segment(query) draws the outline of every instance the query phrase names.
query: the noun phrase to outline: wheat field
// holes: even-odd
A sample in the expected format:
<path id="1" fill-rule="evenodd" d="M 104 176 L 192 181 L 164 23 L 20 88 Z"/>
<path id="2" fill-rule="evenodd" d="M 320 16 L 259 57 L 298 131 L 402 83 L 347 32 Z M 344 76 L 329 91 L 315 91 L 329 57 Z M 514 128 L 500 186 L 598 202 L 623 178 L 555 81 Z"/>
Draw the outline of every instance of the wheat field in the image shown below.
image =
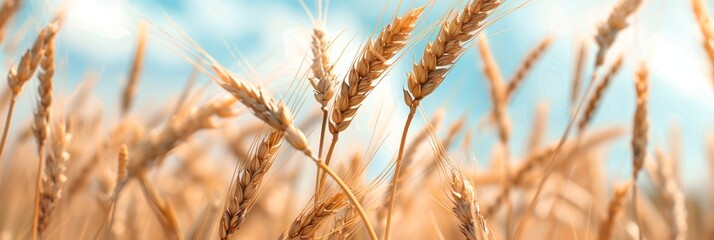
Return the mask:
<path id="1" fill-rule="evenodd" d="M 222 7 L 236 3 L 220 1 L 184 1 L 195 11 L 209 10 L 217 16 L 174 18 L 171 10 L 147 2 L 82 0 L 4 0 L 0 8 L 0 43 L 8 83 L 0 85 L 0 113 L 5 113 L 0 144 L 0 239 L 518 239 L 714 239 L 714 121 L 714 63 L 714 28 L 711 14 L 714 2 L 705 0 L 638 0 L 584 1 L 591 10 L 573 10 L 560 0 L 369 1 L 368 7 L 345 9 L 346 3 L 326 0 L 256 2 L 250 10 Z M 677 37 L 686 40 L 687 48 L 669 42 L 663 32 L 673 21 L 692 34 Z M 544 9 L 525 29 L 499 23 L 527 19 Z M 237 29 L 212 35 L 214 29 L 185 27 L 204 24 Z M 299 21 L 283 15 L 288 5 L 298 10 Z M 361 15 L 369 16 L 368 28 L 354 26 Z M 703 77 L 691 79 L 694 73 L 674 74 L 696 68 Z M 131 27 L 111 32 L 117 22 Z M 683 49 L 696 49 L 696 54 L 675 54 Z M 699 112 L 700 120 L 679 112 Z M 538 22 L 550 20 L 564 22 L 557 26 Z M 663 59 L 654 48 L 671 54 Z M 102 61 L 87 56 L 107 54 Z M 256 42 L 253 50 L 241 41 Z M 539 37 L 521 38 L 536 31 Z M 108 36 L 116 42 L 100 43 Z M 149 8 L 162 14 L 144 13 Z M 585 15 L 594 15 L 592 25 Z"/>

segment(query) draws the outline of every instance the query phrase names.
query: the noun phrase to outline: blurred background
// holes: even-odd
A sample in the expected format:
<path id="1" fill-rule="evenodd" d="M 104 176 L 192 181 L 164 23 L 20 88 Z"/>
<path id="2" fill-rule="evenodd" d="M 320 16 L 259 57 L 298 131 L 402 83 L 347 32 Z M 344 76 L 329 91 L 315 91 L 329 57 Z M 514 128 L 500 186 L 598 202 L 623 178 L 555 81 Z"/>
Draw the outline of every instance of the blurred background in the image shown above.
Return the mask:
<path id="1" fill-rule="evenodd" d="M 158 0 L 154 1 L 100 0 L 75 0 L 71 1 L 31 1 L 8 32 L 25 31 L 26 39 L 16 39 L 21 50 L 29 47 L 39 29 L 58 8 L 66 8 L 66 20 L 58 42 L 58 90 L 60 96 L 71 93 L 88 77 L 96 77 L 98 81 L 94 88 L 107 116 L 118 116 L 118 103 L 127 78 L 136 42 L 139 22 L 143 20 L 151 24 L 146 58 L 137 96 L 135 114 L 149 113 L 178 95 L 194 71 L 191 62 L 195 59 L 181 46 L 190 38 L 219 62 L 254 83 L 259 84 L 277 96 L 286 96 L 295 77 L 304 73 L 310 38 L 311 14 L 316 16 L 318 7 L 312 0 L 301 2 L 293 0 Z M 708 186 L 710 172 L 707 139 L 714 131 L 714 88 L 710 74 L 712 67 L 703 52 L 700 33 L 692 15 L 690 1 L 648 0 L 630 21 L 631 26 L 620 35 L 608 59 L 620 54 L 625 55 L 625 65 L 613 81 L 590 128 L 619 125 L 630 127 L 634 110 L 633 70 L 643 61 L 651 68 L 651 97 L 649 114 L 651 121 L 651 150 L 681 144 L 680 173 L 684 178 L 684 188 L 690 193 L 699 188 Z M 524 155 L 536 106 L 543 104 L 549 108 L 547 142 L 557 141 L 567 126 L 576 50 L 582 41 L 588 41 L 589 51 L 585 80 L 592 70 L 595 47 L 592 37 L 598 23 L 605 19 L 616 0 L 508 0 L 479 39 L 488 39 L 504 77 L 510 77 L 528 52 L 547 36 L 556 40 L 516 93 L 508 111 L 513 125 L 512 155 L 517 159 Z M 414 61 L 418 60 L 424 45 L 434 39 L 434 26 L 448 10 L 464 1 L 433 1 L 417 29 L 423 35 L 404 54 L 365 103 L 352 126 L 348 130 L 337 149 L 361 149 L 374 155 L 372 176 L 381 172 L 397 150 L 398 138 L 408 109 L 402 102 L 401 90 L 405 85 L 405 76 Z M 447 124 L 467 116 L 467 130 L 473 134 L 472 156 L 458 156 L 482 166 L 486 166 L 496 139 L 496 132 L 478 127 L 491 109 L 490 95 L 476 47 L 472 47 L 457 64 L 443 85 L 431 96 L 426 99 L 413 129 L 417 129 L 440 108 L 445 109 Z M 355 1 L 335 0 L 323 5 L 327 9 L 326 26 L 330 37 L 336 39 L 331 48 L 339 80 L 343 78 L 361 44 L 397 13 L 429 2 L 420 0 L 392 1 L 375 0 Z M 612 180 L 630 177 L 631 153 L 628 135 L 610 146 L 605 152 Z M 21 95 L 17 118 L 28 119 L 38 93 Z M 223 92 L 205 76 L 196 78 L 196 86 L 204 87 L 208 97 Z M 306 119 L 310 109 L 319 108 L 308 91 L 301 100 L 307 100 L 296 119 Z M 17 60 L 11 54 L 6 64 Z M 316 142 L 316 133 L 309 140 Z"/>

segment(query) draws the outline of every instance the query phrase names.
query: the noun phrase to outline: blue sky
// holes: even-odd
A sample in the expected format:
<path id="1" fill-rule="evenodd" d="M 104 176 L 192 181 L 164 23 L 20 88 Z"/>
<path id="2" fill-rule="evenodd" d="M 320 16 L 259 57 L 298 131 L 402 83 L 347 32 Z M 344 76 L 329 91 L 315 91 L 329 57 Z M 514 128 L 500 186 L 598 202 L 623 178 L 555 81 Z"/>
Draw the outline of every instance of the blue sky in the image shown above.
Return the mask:
<path id="1" fill-rule="evenodd" d="M 192 68 L 176 44 L 178 26 L 222 64 L 264 86 L 277 96 L 284 94 L 308 48 L 310 19 L 297 0 L 217 0 L 173 1 L 75 0 L 67 5 L 67 22 L 60 36 L 58 55 L 65 68 L 60 68 L 60 90 L 71 91 L 89 71 L 99 74 L 101 79 L 95 88 L 109 115 L 113 115 L 125 80 L 134 47 L 139 19 L 146 19 L 154 25 L 151 31 L 147 57 L 138 97 L 140 111 L 158 107 L 180 91 Z M 650 113 L 652 145 L 666 147 L 669 127 L 676 124 L 682 131 L 684 151 L 681 171 L 686 171 L 685 186 L 690 189 L 706 184 L 709 166 L 706 157 L 705 138 L 714 131 L 714 88 L 709 73 L 711 66 L 701 49 L 700 36 L 692 15 L 689 1 L 649 0 L 631 20 L 632 26 L 622 33 L 610 56 L 625 54 L 625 66 L 614 80 L 593 123 L 592 128 L 631 124 L 634 106 L 633 67 L 645 60 L 652 70 Z M 478 37 L 488 38 L 504 76 L 509 78 L 527 52 L 546 36 L 554 36 L 555 42 L 518 92 L 508 110 L 514 125 L 514 156 L 522 155 L 535 107 L 540 102 L 547 102 L 550 108 L 548 142 L 557 140 L 566 126 L 569 91 L 577 43 L 593 34 L 597 23 L 603 20 L 616 0 L 510 0 L 494 15 L 500 18 Z M 383 13 L 391 17 L 396 10 L 427 3 L 427 1 L 406 2 L 374 0 L 356 1 L 336 0 L 329 3 L 326 28 L 335 39 L 332 55 L 340 56 L 337 69 L 342 77 L 360 44 L 375 28 L 384 25 Z M 370 97 L 350 130 L 355 135 L 371 130 L 377 115 L 381 112 L 381 126 L 400 129 L 407 110 L 401 102 L 400 89 L 405 85 L 404 77 L 412 62 L 417 60 L 427 40 L 434 39 L 428 28 L 453 6 L 464 6 L 460 1 L 435 1 L 417 30 L 428 34 L 407 51 L 375 91 L 380 97 Z M 469 116 L 469 129 L 475 133 L 477 121 L 491 108 L 488 89 L 481 71 L 481 62 L 474 47 L 467 52 L 437 91 L 424 101 L 424 111 L 429 114 L 440 108 L 446 108 L 450 122 L 463 115 Z M 606 158 L 614 178 L 628 177 L 630 163 L 629 136 L 608 147 Z M 34 34 L 60 4 L 55 1 L 33 1 L 20 18 L 29 20 L 27 31 Z M 482 166 L 489 155 L 496 133 L 487 130 L 476 135 L 473 154 Z M 398 132 L 390 132 L 382 150 L 378 152 L 375 167 L 382 167 L 396 150 Z M 208 86 L 211 93 L 221 92 L 204 77 L 199 80 L 200 86 Z M 370 134 L 363 134 L 352 143 L 366 145 Z M 237 65 L 248 62 L 255 71 L 245 71 Z M 306 0 L 308 9 L 315 13 L 316 7 L 312 1 Z M 26 96 L 24 101 L 28 110 L 34 96 Z M 31 43 L 24 41 L 20 46 L 27 47 Z M 424 124 L 420 118 L 415 126 Z M 595 46 L 590 47 L 591 57 Z"/>

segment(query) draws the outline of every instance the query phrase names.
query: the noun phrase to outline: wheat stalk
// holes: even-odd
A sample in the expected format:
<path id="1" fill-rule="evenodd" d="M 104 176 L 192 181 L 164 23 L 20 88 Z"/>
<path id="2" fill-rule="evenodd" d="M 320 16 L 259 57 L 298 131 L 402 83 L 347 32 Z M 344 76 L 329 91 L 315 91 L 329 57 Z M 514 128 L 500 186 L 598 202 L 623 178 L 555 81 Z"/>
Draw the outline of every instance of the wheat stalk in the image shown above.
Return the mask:
<path id="1" fill-rule="evenodd" d="M 278 239 L 315 239 L 314 235 L 321 223 L 322 223 L 329 217 L 334 215 L 346 206 L 347 202 L 343 193 L 339 192 L 330 196 L 329 198 L 322 202 L 317 203 L 315 206 L 308 207 L 309 211 L 297 217 L 293 222 L 291 226 L 286 233 L 282 234 Z"/>
<path id="2" fill-rule="evenodd" d="M 608 207 L 606 214 L 605 213 L 603 217 L 600 224 L 600 228 L 598 236 L 598 239 L 603 240 L 610 239 L 611 234 L 616 222 L 617 218 L 621 212 L 627 198 L 627 194 L 633 182 L 628 182 L 621 185 L 616 188 L 614 195 L 610 201 Z"/>
<path id="3" fill-rule="evenodd" d="M 283 135 L 282 131 L 273 130 L 263 139 L 251 160 L 247 164 L 245 168 L 241 170 L 235 182 L 233 193 L 229 198 L 229 201 L 221 218 L 219 232 L 220 239 L 228 239 L 233 232 L 237 231 L 245 218 L 245 215 L 256 201 L 260 186 L 263 178 L 271 166 L 276 156 L 277 151 L 283 139 Z"/>

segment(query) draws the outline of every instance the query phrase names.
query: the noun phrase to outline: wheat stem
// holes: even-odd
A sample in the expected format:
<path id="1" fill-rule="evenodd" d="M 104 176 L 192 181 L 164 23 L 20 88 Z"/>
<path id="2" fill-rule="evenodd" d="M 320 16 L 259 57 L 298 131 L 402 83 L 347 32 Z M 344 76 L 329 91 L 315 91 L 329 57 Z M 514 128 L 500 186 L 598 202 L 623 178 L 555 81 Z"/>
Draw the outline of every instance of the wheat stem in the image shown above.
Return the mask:
<path id="1" fill-rule="evenodd" d="M 402 161 L 404 152 L 404 148 L 409 128 L 414 117 L 418 106 L 420 101 L 413 101 L 413 103 L 410 107 L 410 111 L 405 123 L 400 142 L 398 156 L 396 162 L 396 166 L 394 175 L 392 179 L 392 183 L 390 193 L 390 198 L 389 202 L 387 219 L 384 237 L 385 240 L 389 239 L 389 234 L 391 225 L 392 215 L 394 208 L 394 204 L 396 196 L 396 192 L 399 178 L 400 171 L 402 167 Z"/>

